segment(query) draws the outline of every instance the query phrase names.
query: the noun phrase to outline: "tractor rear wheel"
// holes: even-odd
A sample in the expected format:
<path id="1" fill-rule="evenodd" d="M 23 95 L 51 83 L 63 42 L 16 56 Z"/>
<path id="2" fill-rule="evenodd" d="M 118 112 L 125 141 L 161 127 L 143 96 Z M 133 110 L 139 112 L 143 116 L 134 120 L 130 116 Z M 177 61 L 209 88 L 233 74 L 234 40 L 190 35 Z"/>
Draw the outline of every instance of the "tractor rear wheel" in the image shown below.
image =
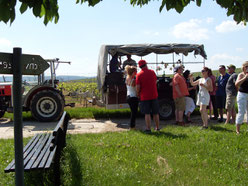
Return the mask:
<path id="1" fill-rule="evenodd" d="M 45 122 L 56 121 L 62 116 L 64 110 L 64 106 L 65 104 L 63 99 L 60 94 L 54 91 L 50 90 L 44 90 L 39 92 L 34 95 L 31 101 L 30 109 L 33 117 L 39 121 Z"/>

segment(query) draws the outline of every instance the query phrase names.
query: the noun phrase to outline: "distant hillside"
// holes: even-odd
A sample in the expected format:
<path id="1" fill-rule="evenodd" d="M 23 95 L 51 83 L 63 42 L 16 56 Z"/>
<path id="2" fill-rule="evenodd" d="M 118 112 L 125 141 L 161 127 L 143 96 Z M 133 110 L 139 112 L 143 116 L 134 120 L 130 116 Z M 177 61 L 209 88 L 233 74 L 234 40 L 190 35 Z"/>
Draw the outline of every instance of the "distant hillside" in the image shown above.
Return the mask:
<path id="1" fill-rule="evenodd" d="M 69 81 L 76 80 L 87 79 L 91 79 L 96 77 L 92 77 L 78 76 L 58 76 L 55 78 L 61 81 Z M 47 77 L 48 79 L 51 77 Z"/>
<path id="2" fill-rule="evenodd" d="M 75 80 L 90 79 L 95 78 L 97 77 L 93 77 L 77 76 L 67 76 L 59 75 L 61 76 L 57 76 L 56 79 L 57 79 L 61 82 L 66 81 L 71 81 Z M 23 76 L 23 81 L 31 82 L 32 81 L 37 81 L 37 76 Z M 5 81 L 12 81 L 12 76 L 0 76 L 0 82 L 3 82 L 5 78 Z M 45 79 L 50 79 L 50 76 L 46 76 Z"/>

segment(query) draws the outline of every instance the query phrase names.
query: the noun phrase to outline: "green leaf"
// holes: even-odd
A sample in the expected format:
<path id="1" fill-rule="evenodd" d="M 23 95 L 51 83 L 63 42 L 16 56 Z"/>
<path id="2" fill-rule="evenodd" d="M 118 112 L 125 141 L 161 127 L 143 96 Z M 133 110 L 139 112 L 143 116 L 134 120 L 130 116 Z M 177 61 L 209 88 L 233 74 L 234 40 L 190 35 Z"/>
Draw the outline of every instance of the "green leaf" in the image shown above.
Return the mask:
<path id="1" fill-rule="evenodd" d="M 161 12 L 166 4 L 166 0 L 163 0 L 159 10 Z"/>
<path id="2" fill-rule="evenodd" d="M 46 11 L 46 10 L 43 4 L 42 4 L 41 8 L 40 17 L 43 17 L 45 15 Z"/>
<path id="3" fill-rule="evenodd" d="M 201 0 L 196 0 L 197 7 L 198 5 L 200 8 L 201 4 Z"/>
<path id="4" fill-rule="evenodd" d="M 6 23 L 9 21 L 11 14 L 10 16 L 11 12 L 10 14 L 10 9 L 8 7 L 4 6 L 3 7 L 1 3 L 0 8 L 0 20 Z"/>
<path id="5" fill-rule="evenodd" d="M 183 10 L 184 8 L 185 7 L 180 4 L 178 2 L 175 7 L 176 11 L 179 13 L 181 13 Z"/>
<path id="6" fill-rule="evenodd" d="M 15 10 L 13 10 L 12 12 L 11 10 L 11 14 L 10 18 L 11 16 L 10 23 L 12 23 L 15 19 L 15 15 L 16 17 Z"/>
<path id="7" fill-rule="evenodd" d="M 33 8 L 33 13 L 36 17 L 40 17 L 41 11 L 41 4 L 36 4 Z"/>
<path id="8" fill-rule="evenodd" d="M 27 10 L 28 6 L 26 3 L 22 3 L 20 9 L 21 14 L 22 14 Z"/>

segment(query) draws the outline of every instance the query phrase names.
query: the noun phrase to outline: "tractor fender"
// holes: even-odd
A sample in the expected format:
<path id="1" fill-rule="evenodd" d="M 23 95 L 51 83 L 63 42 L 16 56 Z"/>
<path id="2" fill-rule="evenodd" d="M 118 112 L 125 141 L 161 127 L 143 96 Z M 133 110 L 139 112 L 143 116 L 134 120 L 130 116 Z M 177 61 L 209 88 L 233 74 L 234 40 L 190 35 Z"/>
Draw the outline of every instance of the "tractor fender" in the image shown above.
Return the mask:
<path id="1" fill-rule="evenodd" d="M 43 86 L 39 85 L 36 85 L 38 86 L 33 87 L 25 96 L 23 100 L 23 107 L 27 110 L 29 110 L 31 101 L 34 95 L 39 92 L 45 90 L 51 90 L 58 93 L 62 96 L 62 97 L 64 101 L 64 95 L 63 97 L 62 92 L 55 88 L 50 86 L 46 86 L 42 85 Z"/>

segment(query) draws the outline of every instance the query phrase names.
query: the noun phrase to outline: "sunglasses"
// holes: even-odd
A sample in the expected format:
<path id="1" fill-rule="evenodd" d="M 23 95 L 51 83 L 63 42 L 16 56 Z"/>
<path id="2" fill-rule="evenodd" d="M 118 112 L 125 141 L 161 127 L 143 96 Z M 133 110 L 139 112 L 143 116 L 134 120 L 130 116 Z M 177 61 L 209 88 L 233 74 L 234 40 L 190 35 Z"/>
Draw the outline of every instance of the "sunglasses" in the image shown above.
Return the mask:
<path id="1" fill-rule="evenodd" d="M 202 72 L 206 72 L 206 70 L 202 70 L 201 72 L 204 73 Z"/>

